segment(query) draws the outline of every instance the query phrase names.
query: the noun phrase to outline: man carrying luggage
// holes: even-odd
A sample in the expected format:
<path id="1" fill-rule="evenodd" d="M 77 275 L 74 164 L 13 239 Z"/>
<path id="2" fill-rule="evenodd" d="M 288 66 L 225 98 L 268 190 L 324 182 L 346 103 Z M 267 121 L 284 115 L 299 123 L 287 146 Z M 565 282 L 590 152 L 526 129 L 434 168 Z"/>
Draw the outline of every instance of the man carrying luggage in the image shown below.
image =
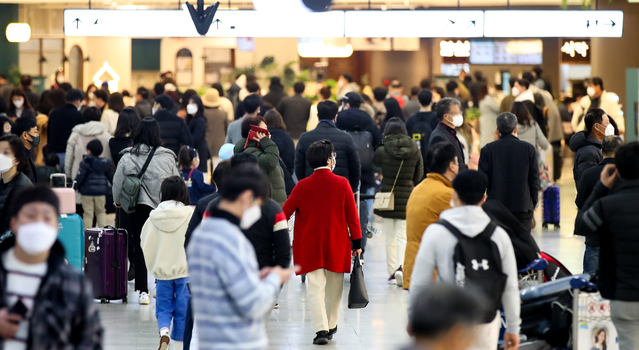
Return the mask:
<path id="1" fill-rule="evenodd" d="M 411 305 L 415 305 L 422 291 L 432 283 L 433 272 L 437 269 L 437 282 L 455 284 L 468 288 L 472 286 L 487 299 L 487 306 L 482 318 L 482 324 L 479 328 L 476 344 L 470 348 L 476 350 L 493 350 L 497 348 L 501 322 L 499 308 L 503 305 L 507 326 L 504 341 L 506 350 L 517 350 L 519 345 L 520 303 L 515 255 L 509 236 L 503 229 L 495 225 L 481 207 L 486 198 L 485 194 L 488 183 L 486 175 L 480 172 L 469 170 L 458 174 L 452 182 L 453 190 L 452 199 L 453 209 L 442 212 L 438 223 L 427 226 L 414 264 L 421 268 L 413 270 L 410 289 Z M 419 311 L 410 309 L 409 317 Z"/>
<path id="2" fill-rule="evenodd" d="M 96 304 L 93 301 L 93 293 L 82 273 L 65 263 L 65 253 L 61 243 L 57 242 L 59 210 L 59 200 L 52 190 L 46 187 L 25 187 L 15 196 L 11 206 L 12 211 L 11 230 L 16 236 L 5 239 L 0 246 L 0 347 L 6 349 L 61 349 L 65 348 L 82 349 L 101 349 L 103 333 Z"/>

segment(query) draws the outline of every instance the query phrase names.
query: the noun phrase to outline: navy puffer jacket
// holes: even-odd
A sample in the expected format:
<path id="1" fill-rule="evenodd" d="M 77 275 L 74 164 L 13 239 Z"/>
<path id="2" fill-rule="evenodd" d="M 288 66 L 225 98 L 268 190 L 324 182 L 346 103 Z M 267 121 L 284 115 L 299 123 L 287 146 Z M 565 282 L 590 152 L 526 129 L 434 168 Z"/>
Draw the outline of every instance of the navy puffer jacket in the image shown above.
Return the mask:
<path id="1" fill-rule="evenodd" d="M 109 183 L 112 183 L 113 177 L 112 163 L 107 159 L 91 155 L 84 155 L 82 163 L 81 161 L 78 174 L 76 178 L 78 191 L 81 195 L 90 196 L 101 196 L 109 193 Z"/>

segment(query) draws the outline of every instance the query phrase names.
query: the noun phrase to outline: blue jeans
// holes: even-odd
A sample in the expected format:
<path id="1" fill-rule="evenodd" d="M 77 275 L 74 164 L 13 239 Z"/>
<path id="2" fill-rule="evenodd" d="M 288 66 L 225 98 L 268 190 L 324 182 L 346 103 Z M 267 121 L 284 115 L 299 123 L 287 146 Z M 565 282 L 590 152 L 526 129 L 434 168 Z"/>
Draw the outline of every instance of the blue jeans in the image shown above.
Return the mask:
<path id="1" fill-rule="evenodd" d="M 583 262 L 584 272 L 590 274 L 591 276 L 595 274 L 599 269 L 599 261 L 600 247 L 586 245 Z"/>
<path id="2" fill-rule="evenodd" d="M 64 169 L 66 153 L 57 153 L 58 156 L 60 161 L 60 170 L 61 168 L 63 172 L 64 170 Z"/>
<path id="3" fill-rule="evenodd" d="M 156 289 L 156 315 L 159 329 L 166 328 L 171 329 L 171 321 L 173 321 L 173 326 L 171 339 L 178 341 L 183 341 L 187 309 L 189 301 L 189 291 L 187 285 L 188 278 L 182 278 L 173 280 L 157 280 Z"/>

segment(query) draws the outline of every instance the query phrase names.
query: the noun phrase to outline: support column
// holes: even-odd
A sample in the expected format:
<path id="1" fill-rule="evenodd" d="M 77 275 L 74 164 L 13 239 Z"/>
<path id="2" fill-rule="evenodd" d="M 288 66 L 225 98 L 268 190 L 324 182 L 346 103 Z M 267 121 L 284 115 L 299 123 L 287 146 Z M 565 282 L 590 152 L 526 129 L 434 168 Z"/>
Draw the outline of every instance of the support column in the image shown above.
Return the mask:
<path id="1" fill-rule="evenodd" d="M 9 43 L 6 37 L 6 26 L 10 23 L 19 22 L 19 4 L 0 4 L 0 27 L 0 73 L 8 74 L 10 69 L 14 65 L 19 67 L 19 43 Z"/>

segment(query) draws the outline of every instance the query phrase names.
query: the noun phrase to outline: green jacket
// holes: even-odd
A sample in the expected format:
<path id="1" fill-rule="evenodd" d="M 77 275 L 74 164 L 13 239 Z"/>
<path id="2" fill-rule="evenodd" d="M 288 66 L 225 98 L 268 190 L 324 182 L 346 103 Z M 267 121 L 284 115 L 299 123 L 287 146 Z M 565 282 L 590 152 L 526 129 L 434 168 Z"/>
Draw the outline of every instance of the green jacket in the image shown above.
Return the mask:
<path id="1" fill-rule="evenodd" d="M 267 175 L 271 185 L 270 194 L 271 198 L 275 200 L 281 207 L 287 199 L 286 187 L 285 184 L 284 173 L 279 163 L 279 150 L 275 142 L 266 137 L 261 140 L 259 148 L 256 141 L 249 141 L 246 150 L 244 147 L 246 143 L 246 138 L 242 138 L 235 146 L 234 150 L 234 154 L 238 154 L 247 152 L 255 156 L 258 160 L 258 165 Z"/>
<path id="2" fill-rule="evenodd" d="M 406 206 L 411 193 L 415 184 L 422 180 L 424 170 L 422 157 L 415 141 L 410 136 L 399 134 L 386 136 L 375 152 L 373 160 L 374 165 L 381 168 L 383 177 L 382 183 L 381 192 L 390 192 L 397 176 L 397 182 L 394 189 L 394 196 L 395 202 L 393 211 L 383 211 L 375 210 L 375 214 L 384 218 L 406 220 Z"/>

